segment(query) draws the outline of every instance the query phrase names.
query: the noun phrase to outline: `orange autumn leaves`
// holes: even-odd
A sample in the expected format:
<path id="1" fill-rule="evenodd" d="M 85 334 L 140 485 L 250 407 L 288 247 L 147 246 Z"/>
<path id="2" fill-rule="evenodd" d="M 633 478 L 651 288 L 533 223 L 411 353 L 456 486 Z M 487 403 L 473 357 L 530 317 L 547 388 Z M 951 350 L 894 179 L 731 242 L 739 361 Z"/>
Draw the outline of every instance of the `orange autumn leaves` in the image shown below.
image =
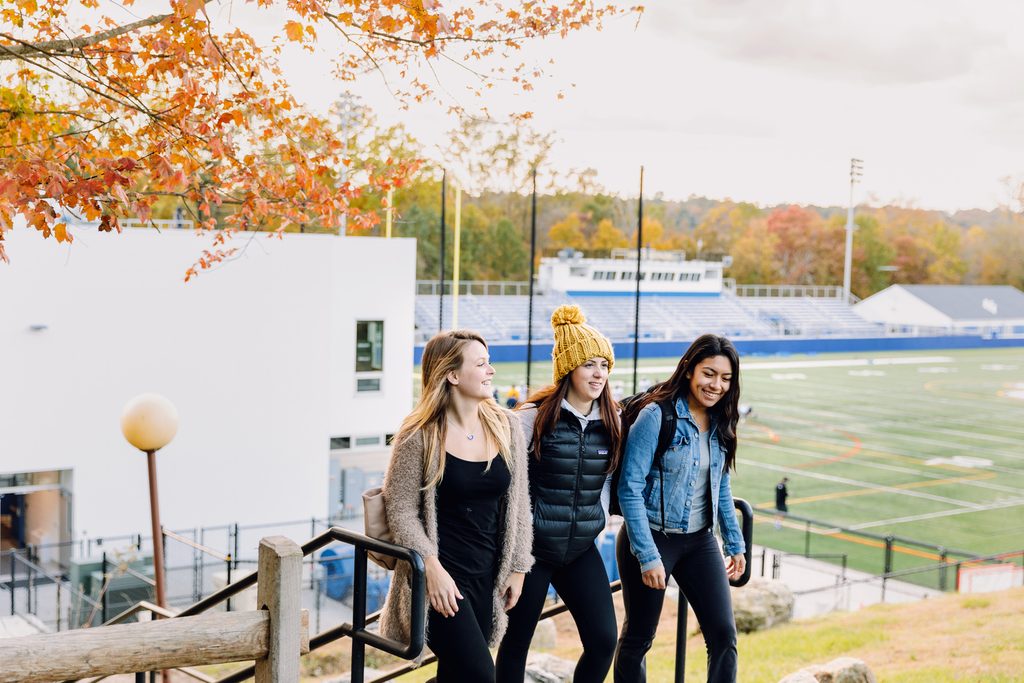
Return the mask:
<path id="1" fill-rule="evenodd" d="M 372 167 L 339 139 L 337 122 L 311 113 L 298 104 L 276 62 L 283 42 L 290 41 L 311 49 L 329 31 L 344 45 L 335 61 L 335 74 L 342 82 L 387 73 L 398 104 L 444 96 L 416 75 L 438 56 L 479 64 L 482 83 L 514 75 L 513 87 L 527 87 L 541 72 L 515 60 L 525 40 L 600 25 L 603 18 L 622 10 L 569 0 L 531 1 L 509 5 L 483 0 L 448 11 L 438 0 L 259 1 L 246 9 L 280 22 L 279 40 L 264 46 L 236 25 L 223 21 L 205 0 L 171 0 L 162 13 L 134 18 L 123 12 L 111 17 L 92 0 L 0 0 L 0 259 L 7 260 L 2 238 L 19 214 L 44 237 L 70 241 L 63 216 L 99 222 L 103 230 L 118 230 L 118 218 L 149 219 L 160 202 L 174 201 L 201 230 L 218 230 L 211 246 L 186 273 L 186 279 L 232 255 L 229 237 L 237 231 L 280 232 L 296 225 L 336 226 L 345 215 L 350 225 L 373 225 L 378 213 L 354 210 L 353 199 L 403 185 L 420 164 L 417 159 L 393 159 L 386 169 Z"/>

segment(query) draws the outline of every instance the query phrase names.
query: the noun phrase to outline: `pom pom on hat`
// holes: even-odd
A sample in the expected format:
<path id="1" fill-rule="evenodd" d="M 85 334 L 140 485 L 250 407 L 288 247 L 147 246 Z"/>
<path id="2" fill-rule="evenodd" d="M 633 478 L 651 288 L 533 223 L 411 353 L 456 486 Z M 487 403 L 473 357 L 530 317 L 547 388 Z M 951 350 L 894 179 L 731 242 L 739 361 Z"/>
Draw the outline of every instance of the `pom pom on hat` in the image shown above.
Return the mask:
<path id="1" fill-rule="evenodd" d="M 586 322 L 586 318 L 579 307 L 575 305 L 560 305 L 553 313 L 551 317 L 551 323 L 553 327 L 570 324 L 582 324 Z"/>
<path id="2" fill-rule="evenodd" d="M 553 313 L 551 319 L 555 340 L 552 356 L 553 362 L 553 380 L 556 384 L 566 375 L 591 358 L 600 357 L 607 359 L 609 363 L 609 371 L 614 364 L 614 354 L 610 341 L 596 329 L 586 324 L 586 318 L 577 305 L 561 305 Z"/>

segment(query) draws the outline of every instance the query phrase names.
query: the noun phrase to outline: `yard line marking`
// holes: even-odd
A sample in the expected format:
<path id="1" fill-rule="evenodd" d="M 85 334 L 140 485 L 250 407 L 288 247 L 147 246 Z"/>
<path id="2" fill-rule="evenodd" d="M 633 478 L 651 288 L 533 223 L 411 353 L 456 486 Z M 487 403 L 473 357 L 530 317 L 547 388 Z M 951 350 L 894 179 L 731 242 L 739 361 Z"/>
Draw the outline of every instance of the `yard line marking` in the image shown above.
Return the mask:
<path id="1" fill-rule="evenodd" d="M 868 489 L 873 489 L 879 492 L 886 492 L 934 501 L 969 509 L 980 509 L 984 505 L 926 493 L 914 490 L 900 489 L 893 486 L 876 484 L 833 475 L 828 475 L 817 472 L 802 470 L 795 468 L 748 460 L 745 464 L 773 471 L 806 477 Z"/>
<path id="2" fill-rule="evenodd" d="M 936 467 L 923 469 L 907 468 L 879 463 L 873 463 L 860 458 L 852 465 L 860 467 L 879 469 L 909 474 L 926 479 L 937 479 L 943 476 L 928 470 L 939 468 L 956 472 L 973 472 L 973 470 L 954 465 L 940 465 Z M 893 453 L 879 447 L 875 447 L 862 451 L 866 457 L 888 459 L 920 465 L 925 464 L 923 459 Z M 816 452 L 793 446 L 769 444 L 754 440 L 743 440 L 741 444 L 745 442 L 756 448 L 775 448 L 792 455 L 812 457 Z M 982 481 L 966 481 L 964 485 L 1016 495 L 1024 494 L 1024 489 Z M 986 471 L 1011 474 L 1020 474 L 1019 470 L 991 466 Z M 830 445 L 839 445 L 838 442 L 829 441 L 819 438 L 818 442 Z M 747 457 L 743 457 L 741 462 L 754 462 Z"/>
<path id="3" fill-rule="evenodd" d="M 812 528 L 808 529 L 802 524 L 783 519 L 780 524 L 789 528 L 822 536 L 827 536 L 849 542 L 876 548 L 885 548 L 885 543 L 844 533 L 835 528 L 821 530 Z M 894 552 L 932 560 L 940 560 L 942 556 L 893 543 L 892 547 Z M 775 516 L 768 516 L 756 512 L 754 520 L 763 523 L 776 523 Z"/>
<path id="4" fill-rule="evenodd" d="M 857 436 L 841 430 L 834 430 L 848 437 L 853 441 L 853 446 L 846 451 L 838 455 L 830 457 L 818 459 L 807 463 L 803 463 L 795 467 L 806 468 L 816 467 L 825 464 L 846 460 L 854 457 L 862 450 L 862 442 Z"/>
<path id="5" fill-rule="evenodd" d="M 947 484 L 963 483 L 976 480 L 993 478 L 995 475 L 991 473 L 984 473 L 968 477 L 955 477 L 936 480 L 920 481 L 894 485 L 890 488 L 901 490 L 907 490 Z M 864 495 L 873 495 L 883 492 L 876 490 L 861 489 L 862 490 L 834 492 L 799 498 L 792 499 L 790 504 L 795 504 L 852 497 Z M 975 509 L 983 509 L 985 505 L 979 504 Z M 764 506 L 770 505 L 766 503 Z"/>
<path id="6" fill-rule="evenodd" d="M 1003 501 L 987 505 L 981 510 L 950 510 L 925 513 L 903 517 L 851 525 L 845 528 L 852 530 L 858 530 L 893 524 L 925 520 L 937 518 L 1012 507 L 1024 505 L 1024 499 L 1017 499 L 1015 500 Z"/>

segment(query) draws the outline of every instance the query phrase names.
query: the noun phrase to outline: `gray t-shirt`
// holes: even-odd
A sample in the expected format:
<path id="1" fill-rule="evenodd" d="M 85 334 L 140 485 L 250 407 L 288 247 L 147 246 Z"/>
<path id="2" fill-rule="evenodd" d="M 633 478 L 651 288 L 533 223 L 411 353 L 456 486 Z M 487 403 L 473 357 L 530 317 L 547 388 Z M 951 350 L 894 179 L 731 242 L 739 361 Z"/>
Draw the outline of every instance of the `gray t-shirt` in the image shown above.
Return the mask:
<path id="1" fill-rule="evenodd" d="M 711 508 L 710 501 L 710 430 L 699 433 L 699 447 L 697 456 L 698 461 L 692 464 L 697 466 L 697 474 L 692 503 L 687 529 L 690 533 L 699 531 L 711 525 L 710 512 Z"/>

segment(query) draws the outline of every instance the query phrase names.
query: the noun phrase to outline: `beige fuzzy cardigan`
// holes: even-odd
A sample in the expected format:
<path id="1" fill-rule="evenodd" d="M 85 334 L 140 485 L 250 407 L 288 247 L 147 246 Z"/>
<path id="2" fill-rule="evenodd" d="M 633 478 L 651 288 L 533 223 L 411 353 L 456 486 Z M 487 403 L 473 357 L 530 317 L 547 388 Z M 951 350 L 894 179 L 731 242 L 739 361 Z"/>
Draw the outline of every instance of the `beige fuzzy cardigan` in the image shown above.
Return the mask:
<path id="1" fill-rule="evenodd" d="M 423 484 L 434 472 L 424 472 L 424 447 L 422 434 L 416 432 L 393 450 L 382 487 L 389 526 L 398 544 L 411 548 L 425 558 L 438 555 L 436 487 L 423 489 Z M 529 495 L 527 451 L 519 419 L 512 411 L 502 409 L 510 423 L 512 442 L 512 452 L 507 460 L 511 475 L 504 518 L 505 526 L 493 599 L 493 617 L 489 643 L 493 648 L 499 644 L 507 626 L 507 617 L 500 589 L 513 572 L 527 573 L 532 566 L 533 521 Z M 380 630 L 384 636 L 404 642 L 409 642 L 411 605 L 410 568 L 407 562 L 399 562 L 394 572 L 380 618 Z M 431 608 L 427 599 L 425 612 Z"/>

